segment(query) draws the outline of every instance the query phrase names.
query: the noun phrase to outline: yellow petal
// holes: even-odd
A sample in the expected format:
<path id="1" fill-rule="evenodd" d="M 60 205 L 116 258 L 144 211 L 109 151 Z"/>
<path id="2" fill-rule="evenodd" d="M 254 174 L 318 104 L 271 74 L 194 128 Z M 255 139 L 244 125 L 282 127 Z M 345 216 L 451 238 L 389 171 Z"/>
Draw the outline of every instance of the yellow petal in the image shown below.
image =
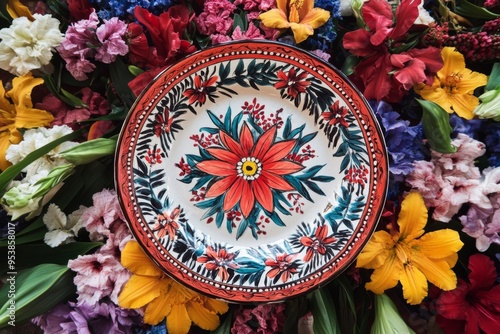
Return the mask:
<path id="1" fill-rule="evenodd" d="M 23 16 L 27 17 L 28 19 L 32 21 L 34 20 L 27 6 L 23 5 L 20 0 L 8 0 L 7 5 L 7 10 L 9 14 L 12 18 L 17 18 Z"/>
<path id="2" fill-rule="evenodd" d="M 132 275 L 123 288 L 118 298 L 119 306 L 126 308 L 139 308 L 151 302 L 166 290 L 165 282 L 164 282 L 156 277 L 146 276 Z"/>
<path id="3" fill-rule="evenodd" d="M 458 260 L 458 253 L 454 253 L 447 257 L 442 259 L 442 260 L 446 262 L 450 268 L 453 268 L 456 264 Z"/>
<path id="4" fill-rule="evenodd" d="M 121 262 L 124 267 L 128 269 L 135 274 L 147 276 L 154 276 L 159 277 L 164 275 L 163 273 L 150 258 L 146 255 L 137 241 L 129 241 L 125 246 L 122 252 L 121 257 Z"/>
<path id="5" fill-rule="evenodd" d="M 190 301 L 186 304 L 186 309 L 188 313 L 190 318 L 196 325 L 205 330 L 214 330 L 220 325 L 219 317 L 217 314 L 204 307 L 201 300 L 197 298 Z"/>
<path id="6" fill-rule="evenodd" d="M 466 70 L 461 71 L 462 78 L 458 87 L 457 88 L 458 92 L 465 94 L 472 94 L 476 88 L 487 85 L 488 77 L 484 74 L 477 72 L 470 71 L 469 69 L 464 69 Z"/>
<path id="7" fill-rule="evenodd" d="M 151 325 L 155 325 L 162 321 L 170 312 L 172 307 L 172 302 L 164 293 L 149 303 L 146 308 L 144 314 L 144 322 Z"/>
<path id="8" fill-rule="evenodd" d="M 54 119 L 53 115 L 47 111 L 34 108 L 25 108 L 21 106 L 16 109 L 16 116 L 15 123 L 14 127 L 18 129 L 24 128 L 25 129 L 34 128 L 44 126 L 49 126 Z"/>
<path id="9" fill-rule="evenodd" d="M 227 303 L 223 301 L 214 299 L 212 298 L 202 297 L 204 301 L 204 306 L 208 309 L 214 312 L 219 314 L 223 314 L 227 312 L 229 309 L 229 307 Z"/>
<path id="10" fill-rule="evenodd" d="M 13 105 L 10 102 L 10 101 L 5 98 L 5 94 L 6 94 L 4 86 L 2 81 L 0 81 L 0 112 L 12 114 L 15 109 Z M 1 118 L 0 121 L 1 122 L 2 122 Z"/>
<path id="11" fill-rule="evenodd" d="M 287 12 L 287 10 L 288 0 L 276 0 L 276 2 L 277 8 L 281 10 L 285 13 Z"/>
<path id="12" fill-rule="evenodd" d="M 311 26 L 299 23 L 295 23 L 291 22 L 290 25 L 290 29 L 291 27 L 296 43 L 298 44 L 302 42 L 308 38 L 310 36 L 314 34 L 314 30 Z"/>
<path id="13" fill-rule="evenodd" d="M 289 28 L 289 24 L 288 20 L 284 11 L 280 9 L 273 9 L 261 14 L 257 17 L 261 20 L 263 25 L 268 28 L 282 29 Z"/>
<path id="14" fill-rule="evenodd" d="M 377 294 L 381 294 L 386 290 L 396 286 L 399 280 L 403 267 L 402 263 L 398 260 L 395 253 L 391 253 L 385 262 L 384 265 L 379 268 L 375 269 L 371 276 L 371 281 L 365 285 L 366 289 L 372 291 Z"/>
<path id="15" fill-rule="evenodd" d="M 464 57 L 460 52 L 456 51 L 454 47 L 445 47 L 441 50 L 441 54 L 443 59 L 443 65 L 442 69 L 438 71 L 438 76 L 441 81 L 446 79 L 447 76 L 453 73 L 457 73 L 464 69 L 465 69 L 465 61 Z"/>
<path id="16" fill-rule="evenodd" d="M 427 233 L 417 240 L 413 241 L 413 246 L 417 248 L 419 252 L 431 259 L 443 259 L 457 253 L 464 245 L 457 231 L 449 229 L 443 229 Z"/>
<path id="17" fill-rule="evenodd" d="M 423 299 L 427 296 L 428 292 L 428 286 L 426 276 L 417 268 L 411 265 L 405 265 L 400 279 L 403 289 L 403 294 L 405 298 L 409 304 L 414 305 L 421 303 Z"/>
<path id="18" fill-rule="evenodd" d="M 309 10 L 306 15 L 302 17 L 300 23 L 303 24 L 310 26 L 313 30 L 320 27 L 326 23 L 330 17 L 330 12 L 320 8 L 312 8 L 314 9 Z"/>
<path id="19" fill-rule="evenodd" d="M 458 115 L 463 118 L 468 120 L 472 119 L 474 116 L 473 110 L 479 105 L 479 99 L 473 95 L 467 94 L 453 94 L 450 99 L 452 106 L 452 110 Z"/>
<path id="20" fill-rule="evenodd" d="M 168 314 L 166 323 L 167 325 L 167 332 L 170 334 L 184 334 L 188 333 L 191 326 L 191 320 L 185 307 L 183 304 L 174 304 L 169 314 Z"/>
<path id="21" fill-rule="evenodd" d="M 422 196 L 419 192 L 413 191 L 408 194 L 401 203 L 401 210 L 398 216 L 398 224 L 400 228 L 400 240 L 405 240 L 407 241 L 412 240 L 420 236 L 424 233 L 424 228 L 427 222 L 428 215 L 428 211 Z"/>
<path id="22" fill-rule="evenodd" d="M 2 171 L 9 167 L 12 164 L 6 160 L 5 157 L 6 151 L 11 144 L 9 140 L 9 133 L 6 131 L 2 132 L 0 132 L 0 171 Z"/>
<path id="23" fill-rule="evenodd" d="M 357 258 L 356 268 L 357 267 L 370 269 L 374 269 L 382 266 L 391 252 L 394 246 L 394 242 L 390 234 L 385 231 L 377 231 L 372 236 L 367 244 Z"/>
<path id="24" fill-rule="evenodd" d="M 303 20 L 309 12 L 313 10 L 314 4 L 314 0 L 303 0 L 299 7 L 298 8 L 298 13 L 301 20 Z M 301 2 L 301 0 L 297 0 L 294 2 Z"/>
<path id="25" fill-rule="evenodd" d="M 416 254 L 412 254 L 412 262 L 426 277 L 429 281 L 441 289 L 446 291 L 451 290 L 455 288 L 457 283 L 457 279 L 455 273 L 451 270 L 450 266 L 447 261 L 444 260 L 430 259 L 424 255 L 419 253 L 414 253 Z"/>
<path id="26" fill-rule="evenodd" d="M 32 107 L 33 105 L 31 99 L 31 93 L 34 87 L 44 83 L 44 80 L 40 78 L 34 78 L 30 73 L 26 74 L 26 75 L 14 78 L 12 81 L 12 89 L 5 95 L 10 98 L 16 106 L 21 106 Z"/>

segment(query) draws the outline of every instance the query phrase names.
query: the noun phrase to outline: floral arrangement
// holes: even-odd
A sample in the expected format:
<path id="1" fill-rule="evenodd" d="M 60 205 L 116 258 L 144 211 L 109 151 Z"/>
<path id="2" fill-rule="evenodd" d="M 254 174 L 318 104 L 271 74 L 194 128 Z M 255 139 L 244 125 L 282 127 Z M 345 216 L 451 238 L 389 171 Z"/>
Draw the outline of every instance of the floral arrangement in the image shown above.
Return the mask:
<path id="1" fill-rule="evenodd" d="M 496 0 L 203 0 L 6 0 L 0 9 L 0 242 L 1 254 L 0 327 L 26 332 L 65 333 L 419 333 L 500 333 L 500 2 Z M 296 46 L 341 69 L 369 102 L 385 136 L 390 168 L 389 191 L 377 229 L 353 265 L 329 283 L 306 294 L 282 302 L 266 304 L 230 304 L 195 292 L 167 276 L 142 250 L 127 226 L 113 183 L 114 154 L 120 129 L 136 98 L 161 71 L 195 51 L 225 42 L 262 38 Z M 202 181 L 189 174 L 189 160 L 202 158 L 188 155 L 178 165 L 184 183 L 197 182 L 200 187 L 216 177 L 227 158 L 255 145 L 245 122 L 239 144 L 214 116 L 214 124 L 196 138 L 202 155 L 219 157 L 196 164 L 199 173 L 210 175 Z M 304 166 L 285 157 L 292 153 L 293 139 L 278 142 L 282 152 L 261 151 L 261 159 L 275 159 L 276 188 L 286 190 L 285 176 L 292 181 Z M 236 198 L 235 203 L 222 203 L 222 192 L 213 186 L 211 194 L 227 212 L 238 203 L 244 217 L 248 217 L 254 205 L 270 209 L 276 202 L 268 197 Z M 277 73 L 276 88 L 293 97 L 305 91 L 300 73 Z M 190 104 L 204 103 L 218 77 L 194 80 L 193 88 L 184 92 Z M 163 214 L 156 229 L 165 236 L 173 237 L 181 214 L 175 211 Z M 336 106 L 322 114 L 331 128 L 345 123 L 345 112 Z M 152 131 L 175 131 L 177 125 L 165 112 Z M 199 259 L 209 270 L 218 257 L 228 257 L 212 249 Z M 315 252 L 325 252 L 330 237 L 318 228 Z M 275 136 L 276 129 L 261 122 L 261 147 Z M 232 192 L 243 186 L 234 173 L 221 176 Z M 252 169 L 244 178 L 255 180 L 258 161 L 244 161 Z M 354 184 L 364 177 L 363 170 L 345 172 Z M 260 106 L 248 105 L 249 115 L 258 119 Z M 301 238 L 300 242 L 310 248 L 314 240 Z M 236 142 L 228 149 L 217 140 Z M 148 152 L 148 159 L 162 159 L 154 152 Z M 200 194 L 197 205 L 208 207 Z M 258 228 L 249 226 L 257 239 Z M 279 217 L 267 217 L 280 225 Z M 317 179 L 326 182 L 328 177 L 318 175 Z"/>

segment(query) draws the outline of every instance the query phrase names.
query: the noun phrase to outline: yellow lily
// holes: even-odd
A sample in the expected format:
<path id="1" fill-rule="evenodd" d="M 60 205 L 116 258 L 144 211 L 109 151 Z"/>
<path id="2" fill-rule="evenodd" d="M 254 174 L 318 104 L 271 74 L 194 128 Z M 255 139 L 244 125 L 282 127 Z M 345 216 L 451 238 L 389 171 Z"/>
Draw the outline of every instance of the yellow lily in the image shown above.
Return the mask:
<path id="1" fill-rule="evenodd" d="M 259 15 L 259 18 L 267 28 L 286 29 L 291 28 L 294 35 L 294 38 L 297 44 L 305 40 L 310 36 L 314 34 L 314 29 L 318 28 L 328 21 L 330 14 L 328 11 L 320 8 L 314 8 L 314 0 L 276 0 L 277 7 Z"/>
<path id="2" fill-rule="evenodd" d="M 33 18 L 30 11 L 28 7 L 22 4 L 20 0 L 8 0 L 7 3 L 7 11 L 9 14 L 13 19 L 24 16 L 28 18 L 29 20 L 33 21 Z"/>
<path id="3" fill-rule="evenodd" d="M 6 93 L 2 82 L 0 80 L 0 170 L 6 169 L 10 164 L 5 158 L 5 152 L 10 145 L 19 143 L 22 139 L 22 135 L 19 129 L 27 129 L 50 125 L 53 120 L 53 115 L 46 111 L 34 108 L 31 98 L 31 93 L 34 87 L 43 83 L 43 79 L 33 77 L 29 73 L 21 77 L 17 77 L 12 80 L 12 89 Z"/>
<path id="4" fill-rule="evenodd" d="M 427 280 L 443 290 L 447 291 L 455 288 L 457 283 L 456 275 L 451 268 L 455 265 L 458 259 L 457 252 L 462 248 L 463 244 L 460 240 L 458 232 L 450 229 L 443 229 L 424 234 L 424 229 L 428 216 L 428 212 L 421 194 L 417 192 L 410 192 L 401 204 L 401 210 L 398 217 L 399 232 L 391 229 L 390 233 L 383 231 L 376 231 L 357 259 L 357 267 L 375 269 L 371 276 L 371 281 L 366 284 L 366 289 L 378 294 L 397 285 L 398 281 L 402 284 L 404 297 L 409 304 L 419 304 L 428 293 L 428 287 Z"/>
<path id="5" fill-rule="evenodd" d="M 474 116 L 474 110 L 479 104 L 479 99 L 473 93 L 476 88 L 486 85 L 487 81 L 487 76 L 481 73 L 472 71 L 466 68 L 465 63 L 464 56 L 452 47 L 444 47 L 441 52 L 444 63 L 443 68 L 437 72 L 437 74 L 433 81 L 432 85 L 421 84 L 415 87 L 415 91 L 420 94 L 423 99 L 434 102 L 439 105 L 449 113 L 455 112 L 461 117 L 471 120 Z"/>
<path id="6" fill-rule="evenodd" d="M 174 334 L 187 334 L 193 322 L 201 328 L 207 330 L 214 330 L 219 326 L 220 322 L 218 314 L 222 314 L 228 311 L 228 303 L 206 297 L 187 288 L 168 277 L 143 251 L 137 241 L 130 241 L 125 246 L 121 255 L 121 262 L 123 266 L 130 270 L 133 274 L 120 293 L 118 300 L 121 307 L 128 308 L 139 308 L 146 306 L 144 314 L 144 323 L 156 325 L 166 317 L 167 332 Z"/>

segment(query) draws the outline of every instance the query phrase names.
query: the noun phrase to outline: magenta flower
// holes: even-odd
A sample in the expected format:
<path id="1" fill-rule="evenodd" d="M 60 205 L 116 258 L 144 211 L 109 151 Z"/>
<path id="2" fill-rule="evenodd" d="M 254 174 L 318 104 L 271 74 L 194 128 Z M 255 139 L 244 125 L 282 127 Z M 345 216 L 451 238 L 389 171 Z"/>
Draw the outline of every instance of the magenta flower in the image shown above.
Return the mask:
<path id="1" fill-rule="evenodd" d="M 128 53 L 129 49 L 124 40 L 124 36 L 127 31 L 127 26 L 125 22 L 121 21 L 117 18 L 113 17 L 98 28 L 97 27 L 96 33 L 97 37 L 101 43 L 101 45 L 97 50 L 95 57 L 95 59 L 104 63 L 109 64 L 115 61 L 118 55 L 124 56 Z"/>

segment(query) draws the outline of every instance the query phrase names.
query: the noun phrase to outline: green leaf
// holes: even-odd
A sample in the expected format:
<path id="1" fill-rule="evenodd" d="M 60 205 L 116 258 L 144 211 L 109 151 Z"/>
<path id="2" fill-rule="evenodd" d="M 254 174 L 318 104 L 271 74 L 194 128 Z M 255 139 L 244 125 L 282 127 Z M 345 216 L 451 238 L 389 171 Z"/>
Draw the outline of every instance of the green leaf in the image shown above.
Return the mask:
<path id="1" fill-rule="evenodd" d="M 220 326 L 216 329 L 210 332 L 210 334 L 226 334 L 231 332 L 231 328 L 233 320 L 233 313 L 232 309 L 228 309 L 230 310 L 225 314 L 225 319 L 223 323 L 219 325 Z"/>
<path id="2" fill-rule="evenodd" d="M 3 171 L 0 175 L 0 192 L 4 190 L 7 186 L 23 169 L 36 160 L 41 157 L 42 157 L 62 143 L 78 138 L 82 134 L 83 129 L 81 129 L 59 138 L 30 153 L 22 160 L 16 164 L 9 167 Z"/>
<path id="3" fill-rule="evenodd" d="M 339 325 L 337 320 L 337 316 L 334 303 L 326 288 L 320 288 L 311 293 L 311 311 L 314 320 L 313 327 L 315 334 L 334 334 L 341 333 Z"/>
<path id="4" fill-rule="evenodd" d="M 491 72 L 489 76 L 487 85 L 485 86 L 485 90 L 487 91 L 496 89 L 500 84 L 500 63 L 495 63 L 492 68 Z"/>
<path id="5" fill-rule="evenodd" d="M 450 135 L 452 131 L 452 128 L 449 122 L 449 114 L 444 109 L 434 102 L 416 99 L 423 109 L 422 122 L 425 135 L 431 148 L 435 151 L 442 153 L 452 153 L 456 152 L 456 148 L 451 143 L 451 139 Z"/>
<path id="6" fill-rule="evenodd" d="M 130 108 L 135 101 L 136 97 L 130 88 L 129 89 L 128 83 L 135 78 L 133 74 L 131 74 L 126 64 L 118 57 L 109 67 L 111 80 L 118 94 L 125 105 Z"/>
<path id="7" fill-rule="evenodd" d="M 354 69 L 359 62 L 359 58 L 356 56 L 351 54 L 347 57 L 346 58 L 341 69 L 344 74 L 348 76 L 353 74 L 354 73 Z"/>
<path id="8" fill-rule="evenodd" d="M 67 265 L 68 260 L 76 259 L 79 255 L 85 254 L 102 245 L 102 242 L 75 242 L 63 245 L 53 248 L 43 242 L 35 243 L 16 245 L 16 267 L 21 268 L 25 268 L 34 267 L 41 264 L 48 263 Z M 8 251 L 5 247 L 2 251 Z"/>
<path id="9" fill-rule="evenodd" d="M 470 18 L 475 18 L 488 20 L 493 19 L 500 17 L 500 15 L 492 12 L 483 7 L 478 6 L 464 0 L 457 1 L 454 13 Z"/>
<path id="10" fill-rule="evenodd" d="M 7 274 L 7 279 L 6 283 L 0 290 L 0 328 L 8 326 L 11 319 L 11 312 L 15 311 L 15 324 L 21 323 L 46 312 L 62 301 L 66 300 L 75 294 L 75 287 L 73 283 L 73 274 L 66 265 L 48 264 L 43 264 L 20 272 L 16 275 Z M 10 284 L 15 281 L 15 285 Z"/>

